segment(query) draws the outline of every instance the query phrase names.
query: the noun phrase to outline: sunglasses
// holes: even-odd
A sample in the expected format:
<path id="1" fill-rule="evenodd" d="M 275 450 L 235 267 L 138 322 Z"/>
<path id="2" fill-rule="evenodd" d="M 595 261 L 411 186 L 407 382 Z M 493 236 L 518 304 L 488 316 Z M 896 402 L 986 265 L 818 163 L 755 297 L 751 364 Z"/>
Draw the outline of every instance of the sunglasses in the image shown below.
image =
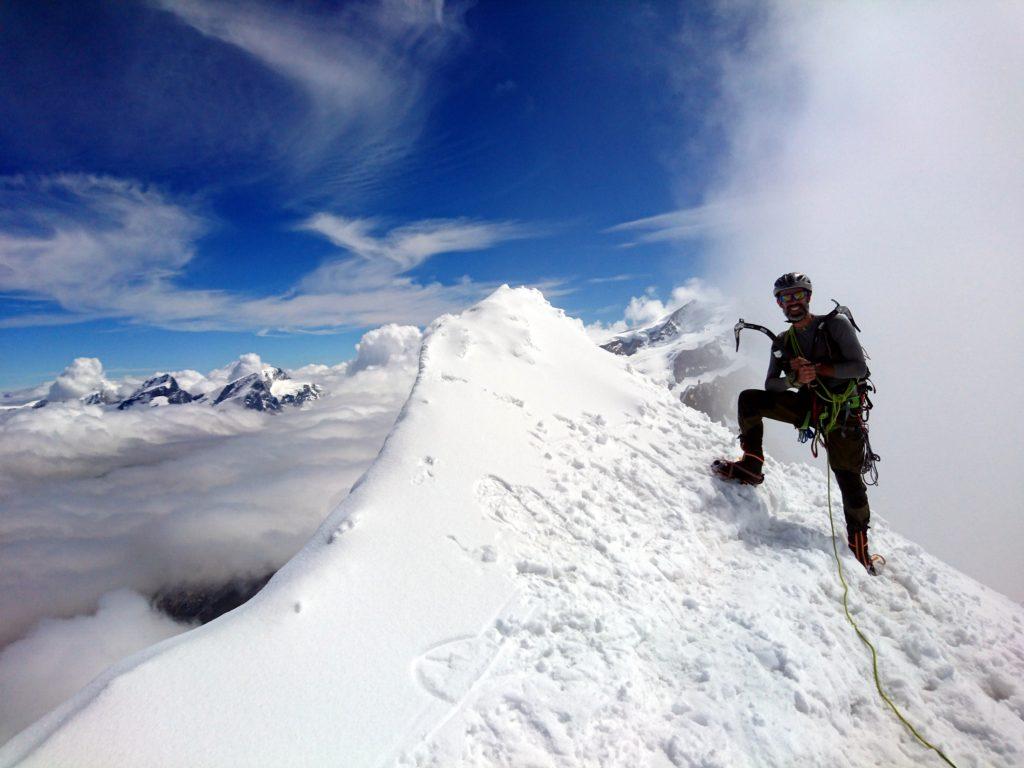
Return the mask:
<path id="1" fill-rule="evenodd" d="M 809 292 L 805 290 L 797 290 L 778 294 L 777 301 L 780 304 L 785 304 L 793 302 L 802 302 L 809 296 Z"/>

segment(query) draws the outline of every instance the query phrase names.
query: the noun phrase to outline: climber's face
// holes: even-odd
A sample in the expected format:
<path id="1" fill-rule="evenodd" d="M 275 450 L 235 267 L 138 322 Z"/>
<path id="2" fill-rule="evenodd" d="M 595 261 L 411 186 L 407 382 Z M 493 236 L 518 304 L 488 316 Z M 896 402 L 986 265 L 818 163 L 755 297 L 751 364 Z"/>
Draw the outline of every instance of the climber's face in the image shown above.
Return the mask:
<path id="1" fill-rule="evenodd" d="M 797 322 L 804 318 L 809 312 L 809 305 L 811 293 L 805 289 L 799 288 L 780 292 L 777 296 L 777 301 L 786 316 L 786 318 L 792 322 Z"/>

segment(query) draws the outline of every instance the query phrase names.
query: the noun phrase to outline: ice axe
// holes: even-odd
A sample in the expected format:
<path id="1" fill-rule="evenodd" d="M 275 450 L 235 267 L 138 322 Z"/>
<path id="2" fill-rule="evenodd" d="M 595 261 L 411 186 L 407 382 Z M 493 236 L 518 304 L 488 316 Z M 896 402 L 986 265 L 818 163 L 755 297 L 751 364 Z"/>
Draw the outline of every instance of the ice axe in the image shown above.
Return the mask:
<path id="1" fill-rule="evenodd" d="M 861 332 L 861 330 L 854 319 L 851 311 L 848 307 L 841 305 L 835 299 L 831 299 L 835 305 L 835 307 L 830 314 L 841 314 L 847 317 L 855 329 L 859 332 Z"/>
<path id="2" fill-rule="evenodd" d="M 740 341 L 740 332 L 744 329 L 751 329 L 760 331 L 766 334 L 774 342 L 778 338 L 776 334 L 764 326 L 756 324 L 748 323 L 741 318 L 734 327 L 734 331 L 736 342 L 736 350 L 738 353 Z"/>
<path id="3" fill-rule="evenodd" d="M 740 341 L 740 332 L 745 328 L 761 331 L 771 338 L 773 342 L 777 339 L 777 335 L 766 327 L 757 324 L 747 323 L 741 318 L 734 327 L 734 331 L 736 342 L 736 350 L 738 353 Z M 854 328 L 859 332 L 861 330 L 854 319 L 851 310 L 834 299 L 831 299 L 835 305 L 835 307 L 830 314 L 841 314 L 847 317 Z"/>

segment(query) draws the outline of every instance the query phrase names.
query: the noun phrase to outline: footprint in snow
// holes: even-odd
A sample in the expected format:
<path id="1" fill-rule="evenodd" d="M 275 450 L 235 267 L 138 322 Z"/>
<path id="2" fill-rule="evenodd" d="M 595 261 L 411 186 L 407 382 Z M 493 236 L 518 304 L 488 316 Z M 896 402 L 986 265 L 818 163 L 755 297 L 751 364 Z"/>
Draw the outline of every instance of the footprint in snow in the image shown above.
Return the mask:
<path id="1" fill-rule="evenodd" d="M 413 662 L 413 671 L 418 684 L 429 694 L 448 703 L 456 703 L 468 693 L 476 681 L 482 677 L 496 656 L 501 645 L 499 640 L 483 636 L 464 636 L 444 641 L 430 648 Z"/>
<path id="2" fill-rule="evenodd" d="M 436 460 L 430 456 L 426 456 L 418 462 L 418 470 L 412 479 L 413 484 L 419 485 L 429 480 L 434 478 L 433 468 L 435 467 Z"/>
<path id="3" fill-rule="evenodd" d="M 342 521 L 329 536 L 328 543 L 333 544 L 346 533 L 351 530 L 355 525 L 355 521 L 350 517 Z"/>

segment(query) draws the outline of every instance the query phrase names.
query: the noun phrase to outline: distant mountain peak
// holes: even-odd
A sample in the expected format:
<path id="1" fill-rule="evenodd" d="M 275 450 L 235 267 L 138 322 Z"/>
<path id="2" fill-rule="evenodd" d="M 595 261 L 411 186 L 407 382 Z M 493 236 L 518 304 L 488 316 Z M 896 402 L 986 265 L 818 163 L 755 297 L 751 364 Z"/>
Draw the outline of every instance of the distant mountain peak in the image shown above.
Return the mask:
<path id="1" fill-rule="evenodd" d="M 741 389 L 758 384 L 756 376 L 733 351 L 731 307 L 727 302 L 695 297 L 654 322 L 617 335 L 603 344 L 602 348 L 616 354 L 628 356 L 633 366 L 669 388 L 677 391 L 682 402 L 703 412 L 713 419 L 726 423 L 733 419 L 736 397 Z"/>
<path id="2" fill-rule="evenodd" d="M 213 401 L 214 406 L 230 401 L 237 401 L 252 410 L 277 412 L 287 405 L 299 406 L 319 398 L 324 390 L 315 384 L 293 381 L 283 369 L 272 366 L 264 366 L 262 370 L 244 376 L 231 382 L 224 387 Z"/>
<path id="3" fill-rule="evenodd" d="M 163 373 L 148 379 L 127 398 L 118 405 L 118 410 L 123 410 L 140 405 L 184 404 L 192 402 L 195 398 L 189 393 L 181 389 L 175 378 L 171 374 Z"/>
<path id="4" fill-rule="evenodd" d="M 643 348 L 663 345 L 678 339 L 687 345 L 700 341 L 709 334 L 716 335 L 726 330 L 728 325 L 724 318 L 729 306 L 703 299 L 691 299 L 676 310 L 652 323 L 615 335 L 601 347 L 616 354 L 631 356 Z"/>

